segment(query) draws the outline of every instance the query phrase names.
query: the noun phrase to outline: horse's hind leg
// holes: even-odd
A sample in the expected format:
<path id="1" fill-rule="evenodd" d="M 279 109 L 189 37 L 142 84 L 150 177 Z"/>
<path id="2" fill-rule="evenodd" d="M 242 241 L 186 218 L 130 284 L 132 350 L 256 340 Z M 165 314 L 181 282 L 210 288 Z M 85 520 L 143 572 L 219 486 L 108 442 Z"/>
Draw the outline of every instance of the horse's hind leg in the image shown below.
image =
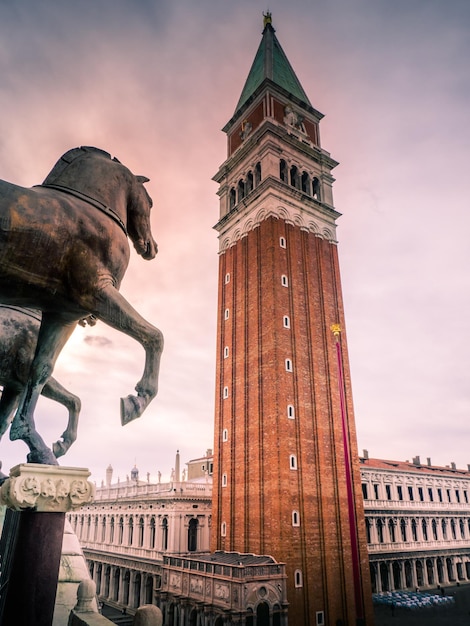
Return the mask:
<path id="1" fill-rule="evenodd" d="M 35 354 L 31 367 L 28 381 L 10 430 L 10 440 L 22 439 L 28 445 L 30 452 L 27 457 L 29 462 L 52 464 L 57 464 L 56 458 L 36 430 L 34 420 L 34 410 L 42 390 L 52 373 L 58 355 L 75 328 L 76 323 L 67 321 L 60 315 L 44 312 L 42 318 Z"/>
<path id="2" fill-rule="evenodd" d="M 161 332 L 142 317 L 113 286 L 107 286 L 99 293 L 99 301 L 95 312 L 100 319 L 109 325 L 133 338 L 143 346 L 146 356 L 143 376 L 136 386 L 137 396 L 130 396 L 121 399 L 121 420 L 123 425 L 139 417 L 158 392 L 158 379 L 160 359 L 163 348 L 163 336 Z"/>
<path id="3" fill-rule="evenodd" d="M 63 440 L 59 440 L 53 444 L 52 449 L 55 456 L 57 458 L 65 454 L 73 443 L 76 441 L 77 435 L 78 420 L 81 407 L 81 402 L 79 398 L 71 393 L 60 384 L 55 378 L 51 377 L 44 386 L 42 391 L 42 395 L 52 400 L 59 402 L 67 408 L 69 413 L 68 423 L 65 431 L 61 436 Z"/>
<path id="4" fill-rule="evenodd" d="M 1 394 L 0 403 L 0 439 L 8 428 L 13 418 L 14 414 L 19 402 L 21 391 L 17 388 L 5 385 Z"/>

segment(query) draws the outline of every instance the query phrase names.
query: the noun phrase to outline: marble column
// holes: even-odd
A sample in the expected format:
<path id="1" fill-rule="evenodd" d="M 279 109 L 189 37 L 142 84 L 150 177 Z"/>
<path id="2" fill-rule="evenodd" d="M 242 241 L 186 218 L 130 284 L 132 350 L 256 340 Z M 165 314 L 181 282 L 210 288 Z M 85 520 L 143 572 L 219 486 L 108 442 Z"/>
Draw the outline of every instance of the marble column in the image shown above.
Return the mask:
<path id="1" fill-rule="evenodd" d="M 9 477 L 3 483 L 0 490 L 0 504 L 5 505 L 11 510 L 18 512 L 18 525 L 15 535 L 9 539 L 14 546 L 10 572 L 1 572 L 8 584 L 2 596 L 2 610 L 1 623 L 19 626 L 48 626 L 52 624 L 57 587 L 66 512 L 72 511 L 92 502 L 94 495 L 94 485 L 87 480 L 91 473 L 86 469 L 27 463 L 18 465 L 11 469 Z"/>

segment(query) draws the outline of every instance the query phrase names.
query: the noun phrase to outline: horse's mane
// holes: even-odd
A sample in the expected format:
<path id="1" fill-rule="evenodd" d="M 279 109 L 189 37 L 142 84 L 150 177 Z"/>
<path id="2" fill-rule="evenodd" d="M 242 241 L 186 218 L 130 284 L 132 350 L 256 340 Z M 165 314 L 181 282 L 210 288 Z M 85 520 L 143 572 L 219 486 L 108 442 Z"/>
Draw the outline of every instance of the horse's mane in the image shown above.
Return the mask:
<path id="1" fill-rule="evenodd" d="M 79 157 L 87 153 L 95 153 L 110 159 L 113 157 L 108 152 L 98 148 L 90 146 L 83 146 L 71 149 L 62 155 L 44 181 L 43 184 L 54 184 L 60 177 L 69 164 Z M 121 163 L 115 156 L 112 160 Z"/>

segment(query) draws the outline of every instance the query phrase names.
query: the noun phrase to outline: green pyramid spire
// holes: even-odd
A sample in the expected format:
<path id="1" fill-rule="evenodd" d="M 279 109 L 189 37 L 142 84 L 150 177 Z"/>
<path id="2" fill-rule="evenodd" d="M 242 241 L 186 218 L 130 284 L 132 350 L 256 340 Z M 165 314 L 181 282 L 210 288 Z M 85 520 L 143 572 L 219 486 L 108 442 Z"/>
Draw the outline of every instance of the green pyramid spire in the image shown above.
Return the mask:
<path id="1" fill-rule="evenodd" d="M 306 104 L 312 106 L 296 75 L 275 35 L 275 31 L 272 25 L 271 13 L 267 12 L 264 16 L 264 27 L 262 39 L 237 105 L 235 111 L 237 111 L 243 106 L 265 79 L 270 80 Z"/>

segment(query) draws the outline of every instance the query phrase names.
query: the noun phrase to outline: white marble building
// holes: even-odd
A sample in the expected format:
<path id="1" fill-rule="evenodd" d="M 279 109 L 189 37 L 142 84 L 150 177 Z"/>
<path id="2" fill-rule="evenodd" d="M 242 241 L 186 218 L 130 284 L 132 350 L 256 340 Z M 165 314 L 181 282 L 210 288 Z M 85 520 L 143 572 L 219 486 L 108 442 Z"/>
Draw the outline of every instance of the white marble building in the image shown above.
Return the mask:
<path id="1" fill-rule="evenodd" d="M 108 467 L 106 484 L 97 489 L 94 503 L 84 507 L 78 512 L 70 514 L 69 519 L 86 555 L 92 577 L 96 583 L 98 596 L 103 600 L 119 607 L 137 608 L 141 604 L 154 603 L 155 593 L 161 586 L 163 557 L 168 554 L 208 554 L 209 548 L 211 513 L 212 479 L 208 470 L 207 460 L 212 460 L 212 451 L 208 450 L 205 456 L 188 463 L 189 471 L 185 469 L 180 475 L 178 452 L 169 482 L 152 482 L 139 480 L 138 469 L 134 469 L 125 481 L 112 483 L 112 468 Z"/>
<path id="2" fill-rule="evenodd" d="M 454 463 L 445 467 L 432 466 L 430 458 L 423 464 L 418 457 L 406 462 L 372 459 L 365 450 L 360 464 L 373 592 L 444 586 L 470 581 L 470 470 L 457 469 Z"/>

